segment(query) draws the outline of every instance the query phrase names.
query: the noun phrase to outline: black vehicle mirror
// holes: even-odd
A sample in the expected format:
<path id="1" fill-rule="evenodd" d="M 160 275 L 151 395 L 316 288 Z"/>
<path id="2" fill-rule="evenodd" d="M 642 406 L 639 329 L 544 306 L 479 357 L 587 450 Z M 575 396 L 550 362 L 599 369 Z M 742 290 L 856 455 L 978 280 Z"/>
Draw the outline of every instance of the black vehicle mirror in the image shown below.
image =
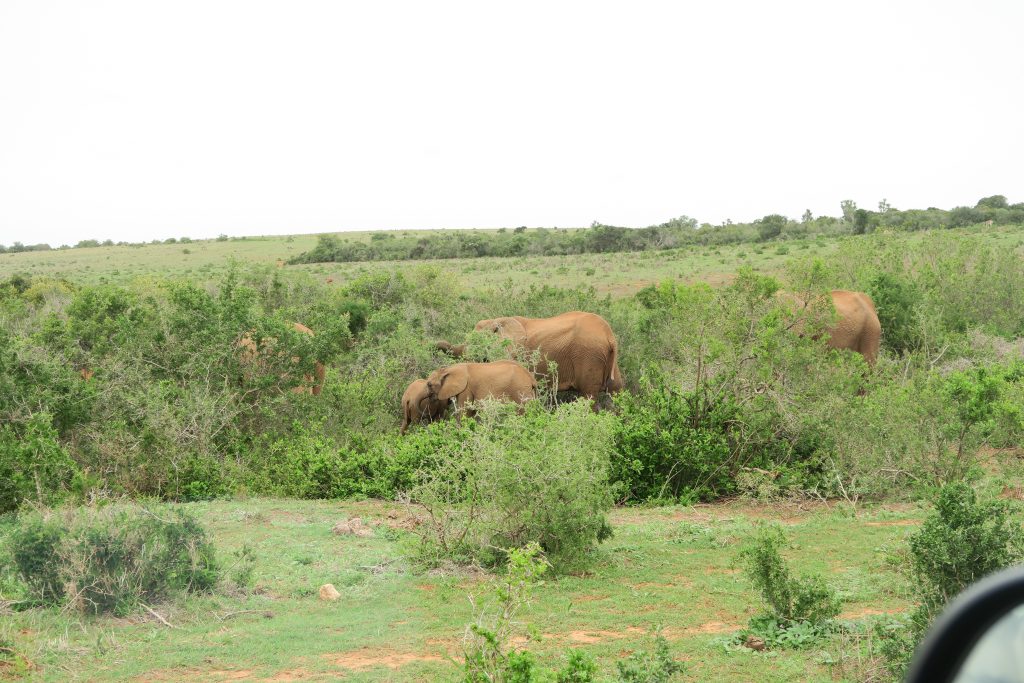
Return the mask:
<path id="1" fill-rule="evenodd" d="M 934 624 L 916 651 L 907 676 L 907 683 L 1024 683 L 1024 566 L 1017 566 L 996 573 L 975 584 L 950 603 Z"/>

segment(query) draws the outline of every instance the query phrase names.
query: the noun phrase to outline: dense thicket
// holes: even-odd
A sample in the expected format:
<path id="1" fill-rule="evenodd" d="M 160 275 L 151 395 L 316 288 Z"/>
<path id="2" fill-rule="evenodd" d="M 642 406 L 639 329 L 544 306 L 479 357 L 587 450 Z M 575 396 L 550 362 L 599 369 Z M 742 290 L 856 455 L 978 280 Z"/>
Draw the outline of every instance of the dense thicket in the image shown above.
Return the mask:
<path id="1" fill-rule="evenodd" d="M 563 255 L 672 249 L 689 245 L 718 245 L 771 240 L 870 233 L 881 229 L 904 231 L 953 228 L 987 222 L 1000 225 L 1024 223 L 1024 203 L 1010 206 L 1002 195 L 980 199 L 975 207 L 958 207 L 948 211 L 934 208 L 900 211 L 882 202 L 877 212 L 860 209 L 851 201 L 843 202 L 843 218 L 820 217 L 815 220 L 808 211 L 799 222 L 775 213 L 748 223 L 698 224 L 697 220 L 684 216 L 639 230 L 595 223 L 588 229 L 501 229 L 494 233 L 469 230 L 411 234 L 381 232 L 373 234 L 369 242 L 329 234 L 321 235 L 315 248 L 291 258 L 291 263 L 470 258 L 486 256 Z"/>
<path id="2" fill-rule="evenodd" d="M 0 509 L 101 490 L 188 500 L 237 492 L 308 497 L 373 496 L 390 498 L 424 484 L 437 455 L 466 441 L 445 423 L 398 436 L 399 397 L 408 383 L 451 361 L 433 348 L 434 340 L 480 342 L 467 332 L 482 318 L 515 314 L 542 317 L 580 308 L 604 315 L 616 332 L 628 391 L 617 398 L 613 415 L 573 415 L 572 421 L 611 420 L 592 431 L 596 449 L 609 452 L 608 483 L 617 501 L 708 499 L 741 491 L 760 496 L 798 489 L 853 498 L 926 488 L 971 474 L 979 444 L 1019 445 L 1024 426 L 1024 372 L 1020 363 L 1024 330 L 1024 263 L 1013 251 L 996 249 L 974 235 L 957 231 L 908 236 L 886 233 L 844 239 L 828 263 L 798 260 L 781 283 L 747 269 L 723 289 L 667 282 L 618 301 L 598 296 L 592 289 L 522 288 L 511 283 L 467 292 L 453 275 L 430 265 L 364 276 L 338 289 L 302 273 L 236 268 L 218 281 L 140 280 L 128 286 L 80 286 L 65 281 L 17 277 L 0 284 Z M 885 324 L 884 355 L 872 373 L 855 354 L 826 352 L 822 343 L 792 334 L 793 317 L 772 296 L 780 286 L 803 293 L 842 287 L 871 292 Z M 551 408 L 529 415 L 528 429 L 554 435 L 567 418 Z M 321 395 L 295 392 L 318 359 L 329 367 Z M 270 350 L 256 367 L 241 360 L 237 343 L 245 333 Z M 541 442 L 519 441 L 539 453 L 573 446 L 546 438 Z M 314 338 L 293 331 L 296 320 L 317 332 Z M 504 443 L 497 432 L 474 443 Z M 500 430 L 500 419 L 473 428 Z"/>

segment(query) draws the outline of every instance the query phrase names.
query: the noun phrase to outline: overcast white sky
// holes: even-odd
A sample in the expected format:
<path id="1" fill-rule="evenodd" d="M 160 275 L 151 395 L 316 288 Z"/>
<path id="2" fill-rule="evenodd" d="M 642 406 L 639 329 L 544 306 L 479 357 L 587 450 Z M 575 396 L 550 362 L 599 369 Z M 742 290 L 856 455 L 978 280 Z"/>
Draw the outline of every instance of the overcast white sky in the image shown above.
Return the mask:
<path id="1" fill-rule="evenodd" d="M 953 207 L 996 193 L 1024 202 L 1024 1 L 807 2 L 441 2 L 81 1 L 0 0 L 0 243 L 72 243 L 85 238 L 124 240 L 389 228 L 537 226 L 584 226 L 593 221 L 640 227 L 686 213 L 702 221 L 749 220 L 768 213 L 837 215 L 842 198 L 874 210 L 882 197 L 898 208 Z"/>

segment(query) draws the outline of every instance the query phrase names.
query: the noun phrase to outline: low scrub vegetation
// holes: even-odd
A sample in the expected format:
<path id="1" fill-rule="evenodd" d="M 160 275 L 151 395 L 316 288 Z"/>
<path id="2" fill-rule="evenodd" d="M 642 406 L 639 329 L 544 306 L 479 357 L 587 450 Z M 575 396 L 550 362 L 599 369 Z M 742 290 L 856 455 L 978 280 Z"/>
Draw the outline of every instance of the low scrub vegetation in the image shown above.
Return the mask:
<path id="1" fill-rule="evenodd" d="M 427 519 L 422 526 L 422 556 L 429 561 L 474 561 L 488 566 L 505 562 L 503 549 L 524 547 L 536 542 L 558 570 L 585 562 L 591 550 L 611 533 L 605 516 L 614 501 L 608 475 L 612 447 L 612 415 L 593 413 L 587 401 L 559 405 L 550 413 L 533 403 L 522 416 L 509 404 L 490 402 L 482 406 L 476 421 L 436 423 L 411 439 L 424 445 L 416 486 L 410 492 L 411 501 L 424 508 Z"/>
<path id="2" fill-rule="evenodd" d="M 1024 559 L 1024 535 L 1018 522 L 1011 518 L 1009 505 L 1004 501 L 979 501 L 976 492 L 964 483 L 953 483 L 942 488 L 936 499 L 934 510 L 921 527 L 909 540 L 907 576 L 917 606 L 907 620 L 892 622 L 879 626 L 883 654 L 890 672 L 896 679 L 904 676 L 914 651 L 946 604 L 977 580 Z"/>
<path id="3" fill-rule="evenodd" d="M 100 508 L 57 509 L 52 511 L 26 512 L 19 516 L 8 538 L 10 562 L 31 599 L 47 605 L 59 605 L 69 609 L 92 614 L 109 613 L 123 615 L 148 602 L 156 602 L 181 592 L 203 592 L 212 589 L 220 579 L 220 566 L 203 529 L 193 517 L 177 510 L 169 520 L 141 506 L 116 504 Z"/>
<path id="4" fill-rule="evenodd" d="M 747 578 L 761 594 L 764 610 L 750 620 L 748 628 L 737 636 L 737 643 L 755 649 L 792 647 L 798 648 L 811 646 L 834 629 L 834 621 L 840 611 L 840 600 L 834 589 L 830 588 L 820 576 L 795 576 L 780 552 L 788 543 L 783 532 L 778 526 L 765 526 L 751 539 L 741 553 L 741 558 Z"/>

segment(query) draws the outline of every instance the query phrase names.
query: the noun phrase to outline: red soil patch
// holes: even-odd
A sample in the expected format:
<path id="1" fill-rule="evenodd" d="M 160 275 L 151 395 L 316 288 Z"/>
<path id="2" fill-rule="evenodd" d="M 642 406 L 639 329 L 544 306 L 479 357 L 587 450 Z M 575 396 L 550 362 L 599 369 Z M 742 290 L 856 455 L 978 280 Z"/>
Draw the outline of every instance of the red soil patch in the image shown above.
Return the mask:
<path id="1" fill-rule="evenodd" d="M 855 620 L 870 616 L 900 614 L 906 610 L 898 609 L 886 610 L 874 608 L 861 608 L 845 611 L 839 615 L 839 619 L 850 620 Z"/>
<path id="2" fill-rule="evenodd" d="M 395 670 L 416 662 L 441 662 L 446 661 L 441 656 L 432 654 L 419 654 L 411 652 L 402 652 L 380 648 L 376 649 L 364 648 L 356 651 L 346 653 L 325 655 L 332 663 L 341 668 L 349 670 L 361 670 L 379 667 L 383 667 Z"/>
<path id="3" fill-rule="evenodd" d="M 710 565 L 705 567 L 704 571 L 705 575 L 718 574 L 723 574 L 734 575 L 740 573 L 739 568 L 719 567 Z"/>
<path id="4" fill-rule="evenodd" d="M 710 621 L 699 625 L 681 628 L 668 628 L 664 629 L 663 634 L 668 640 L 677 640 L 695 635 L 714 634 L 728 633 L 742 629 L 744 625 L 718 621 Z"/>
<path id="5" fill-rule="evenodd" d="M 715 521 L 723 521 L 728 518 L 739 516 L 776 521 L 789 525 L 801 523 L 808 516 L 816 512 L 830 510 L 830 504 L 817 501 L 762 503 L 740 499 L 731 499 L 710 503 L 701 503 L 688 507 L 667 511 L 638 508 L 620 508 L 612 511 L 610 518 L 612 525 L 652 521 L 658 518 L 671 521 L 690 521 L 704 523 Z"/>
<path id="6" fill-rule="evenodd" d="M 322 673 L 316 673 L 301 669 L 292 669 L 294 670 L 284 671 L 268 678 L 262 679 L 265 683 L 292 683 L 296 681 L 325 680 L 328 678 Z"/>
<path id="7" fill-rule="evenodd" d="M 141 683 L 146 682 L 195 681 L 214 682 L 218 683 L 230 681 L 250 681 L 255 680 L 253 670 L 204 670 L 192 668 L 177 668 L 149 672 L 135 679 Z"/>
<path id="8" fill-rule="evenodd" d="M 591 644 L 603 642 L 610 640 L 626 638 L 633 636 L 646 634 L 647 630 L 637 627 L 628 627 L 623 631 L 593 630 L 577 630 L 571 631 L 566 634 L 546 636 L 556 640 L 565 640 L 572 643 L 579 644 Z"/>

